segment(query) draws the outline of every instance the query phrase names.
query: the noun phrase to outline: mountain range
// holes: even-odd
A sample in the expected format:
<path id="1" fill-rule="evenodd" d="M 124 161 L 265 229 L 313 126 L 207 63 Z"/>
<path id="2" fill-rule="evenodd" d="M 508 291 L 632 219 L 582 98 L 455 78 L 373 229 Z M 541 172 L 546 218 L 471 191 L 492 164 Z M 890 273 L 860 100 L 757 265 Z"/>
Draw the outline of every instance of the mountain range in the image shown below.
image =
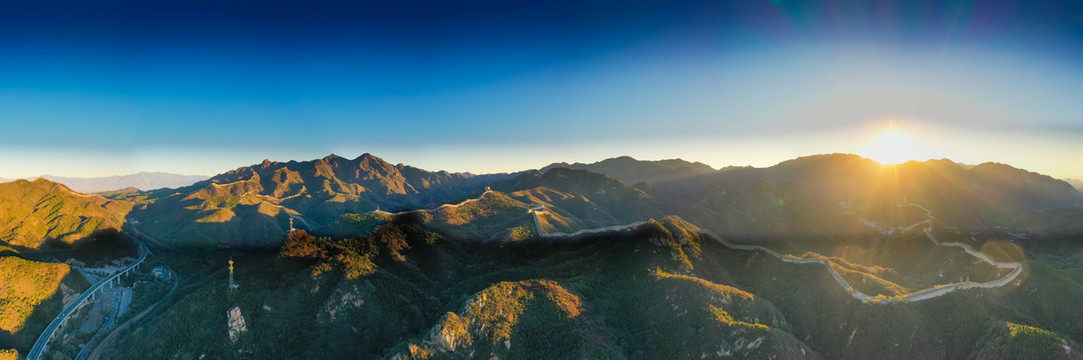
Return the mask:
<path id="1" fill-rule="evenodd" d="M 625 156 L 589 164 L 553 165 L 520 173 L 477 175 L 441 171 L 433 172 L 401 164 L 393 165 L 367 153 L 351 160 L 333 154 L 313 161 L 265 162 L 239 168 L 184 187 L 141 191 L 128 190 L 102 193 L 103 197 L 83 197 L 115 208 L 110 226 L 117 229 L 126 217 L 152 240 L 171 245 L 259 246 L 279 243 L 292 228 L 319 233 L 325 230 L 340 235 L 361 235 L 368 227 L 352 231 L 347 224 L 376 210 L 394 212 L 430 208 L 479 196 L 488 188 L 526 206 L 541 206 L 534 232 L 569 233 L 584 229 L 619 225 L 674 214 L 718 233 L 755 242 L 802 237 L 809 240 L 890 231 L 923 216 L 920 210 L 899 205 L 913 202 L 937 214 L 937 221 L 961 231 L 988 231 L 1002 227 L 1017 232 L 1074 232 L 1082 227 L 1071 216 L 1083 201 L 1079 191 L 1063 181 L 992 162 L 969 167 L 944 159 L 885 166 L 854 155 L 838 154 L 818 155 L 789 160 L 768 168 L 732 167 L 715 170 L 703 164 L 680 160 L 640 161 Z M 463 235 L 474 239 L 498 237 L 503 230 L 483 226 Z M 85 235 L 87 231 L 74 231 L 73 225 L 98 230 L 96 225 L 67 224 L 51 231 Z"/>
<path id="2" fill-rule="evenodd" d="M 0 217 L 5 224 L 0 255 L 43 264 L 87 251 L 77 245 L 84 239 L 137 237 L 155 249 L 154 262 L 174 268 L 183 280 L 184 292 L 105 350 L 106 358 L 231 358 L 248 354 L 274 358 L 531 358 L 543 353 L 548 358 L 1079 358 L 1083 352 L 1083 241 L 1083 194 L 1066 182 L 999 163 L 964 165 L 945 159 L 885 165 L 848 153 L 799 157 L 767 168 L 731 167 L 721 169 L 682 160 L 642 161 L 625 156 L 589 164 L 556 164 L 516 173 L 478 175 L 427 170 L 387 162 L 368 153 L 350 160 L 333 154 L 317 160 L 255 163 L 182 187 L 85 195 L 44 179 L 0 184 Z M 30 311 L 59 293 L 63 269 L 10 260 L 0 264 L 52 274 L 31 298 L 10 300 L 23 322 L 5 325 L 26 334 L 45 327 L 37 320 L 59 310 Z M 26 337 L 0 337 L 0 346 L 26 351 Z M 78 352 L 77 344 L 54 345 L 57 353 Z M 116 254 L 130 254 L 131 248 L 104 246 Z M 64 287 L 78 289 L 87 286 L 65 278 Z M 0 277 L 0 286 L 19 279 Z"/>
<path id="3" fill-rule="evenodd" d="M 161 172 L 140 172 L 135 174 L 103 177 L 65 177 L 45 175 L 39 177 L 62 184 L 73 190 L 84 193 L 92 193 L 121 190 L 151 190 L 163 188 L 174 188 L 186 186 L 207 179 L 207 176 L 197 175 L 184 175 Z M 16 180 L 0 178 L 0 182 L 6 182 Z"/>

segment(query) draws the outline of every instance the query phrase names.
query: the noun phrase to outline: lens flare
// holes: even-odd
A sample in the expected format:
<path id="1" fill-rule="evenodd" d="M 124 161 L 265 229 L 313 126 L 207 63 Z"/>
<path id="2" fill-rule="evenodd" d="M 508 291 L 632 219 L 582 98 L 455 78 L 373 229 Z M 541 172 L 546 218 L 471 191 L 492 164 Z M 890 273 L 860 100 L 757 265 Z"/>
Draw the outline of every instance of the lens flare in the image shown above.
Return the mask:
<path id="1" fill-rule="evenodd" d="M 913 142 L 908 136 L 893 128 L 891 128 L 878 136 L 861 155 L 883 164 L 897 164 L 916 159 L 917 152 Z"/>

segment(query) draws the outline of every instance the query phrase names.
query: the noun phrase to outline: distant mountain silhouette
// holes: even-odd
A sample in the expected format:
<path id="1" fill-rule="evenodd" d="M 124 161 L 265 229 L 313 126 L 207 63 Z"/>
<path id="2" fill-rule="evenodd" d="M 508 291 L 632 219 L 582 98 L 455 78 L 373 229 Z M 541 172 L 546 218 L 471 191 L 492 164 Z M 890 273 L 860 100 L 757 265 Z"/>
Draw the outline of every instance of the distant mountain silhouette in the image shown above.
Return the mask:
<path id="1" fill-rule="evenodd" d="M 1083 180 L 1071 178 L 1067 179 L 1062 180 L 1066 182 L 1067 182 L 1078 190 L 1083 191 Z"/>
<path id="2" fill-rule="evenodd" d="M 598 173 L 606 174 L 629 184 L 636 184 L 643 182 L 654 184 L 678 181 L 707 174 L 714 173 L 716 170 L 706 164 L 676 159 L 649 161 L 637 160 L 628 156 L 616 157 L 589 164 L 579 163 L 570 164 L 566 163 L 553 163 L 539 170 L 545 172 L 551 169 L 560 167 L 572 169 L 587 170 Z"/>
<path id="3" fill-rule="evenodd" d="M 191 185 L 199 181 L 206 180 L 208 176 L 196 175 L 184 175 L 161 172 L 141 172 L 136 174 L 101 177 L 65 177 L 46 175 L 40 177 L 63 184 L 75 191 L 85 193 L 95 193 L 122 189 L 131 187 L 143 190 L 151 190 L 163 188 L 176 188 Z M 9 179 L 0 179 L 0 181 L 12 181 Z"/>

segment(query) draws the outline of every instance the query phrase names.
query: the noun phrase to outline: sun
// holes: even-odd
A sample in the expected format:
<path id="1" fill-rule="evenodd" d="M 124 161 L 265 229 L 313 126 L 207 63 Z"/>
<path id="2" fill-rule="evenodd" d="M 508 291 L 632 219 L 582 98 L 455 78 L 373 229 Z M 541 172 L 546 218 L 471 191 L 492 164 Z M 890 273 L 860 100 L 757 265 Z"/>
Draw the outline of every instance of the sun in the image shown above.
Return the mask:
<path id="1" fill-rule="evenodd" d="M 870 145 L 864 152 L 863 156 L 883 164 L 897 164 L 916 159 L 916 149 L 913 143 L 909 137 L 894 128 L 889 128 L 888 130 L 880 134 Z"/>

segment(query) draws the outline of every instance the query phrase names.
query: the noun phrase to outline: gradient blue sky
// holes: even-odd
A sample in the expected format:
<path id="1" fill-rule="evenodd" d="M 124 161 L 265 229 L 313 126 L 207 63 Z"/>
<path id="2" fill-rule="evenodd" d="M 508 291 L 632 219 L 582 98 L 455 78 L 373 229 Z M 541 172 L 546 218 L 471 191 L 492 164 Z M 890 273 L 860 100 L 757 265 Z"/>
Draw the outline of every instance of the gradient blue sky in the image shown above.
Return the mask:
<path id="1" fill-rule="evenodd" d="M 595 161 L 624 154 L 643 159 L 682 158 L 714 165 L 769 165 L 797 156 L 835 152 L 865 153 L 889 123 L 913 140 L 915 159 L 946 157 L 966 163 L 997 161 L 1062 178 L 1083 178 L 1083 9 L 1081 2 L 1021 1 L 651 1 L 510 1 L 252 2 L 163 0 L 0 3 L 0 176 L 105 176 L 148 170 L 210 175 L 263 160 L 308 160 L 333 152 L 351 158 L 365 152 L 432 170 L 496 172 L 536 168 L 555 161 Z"/>

